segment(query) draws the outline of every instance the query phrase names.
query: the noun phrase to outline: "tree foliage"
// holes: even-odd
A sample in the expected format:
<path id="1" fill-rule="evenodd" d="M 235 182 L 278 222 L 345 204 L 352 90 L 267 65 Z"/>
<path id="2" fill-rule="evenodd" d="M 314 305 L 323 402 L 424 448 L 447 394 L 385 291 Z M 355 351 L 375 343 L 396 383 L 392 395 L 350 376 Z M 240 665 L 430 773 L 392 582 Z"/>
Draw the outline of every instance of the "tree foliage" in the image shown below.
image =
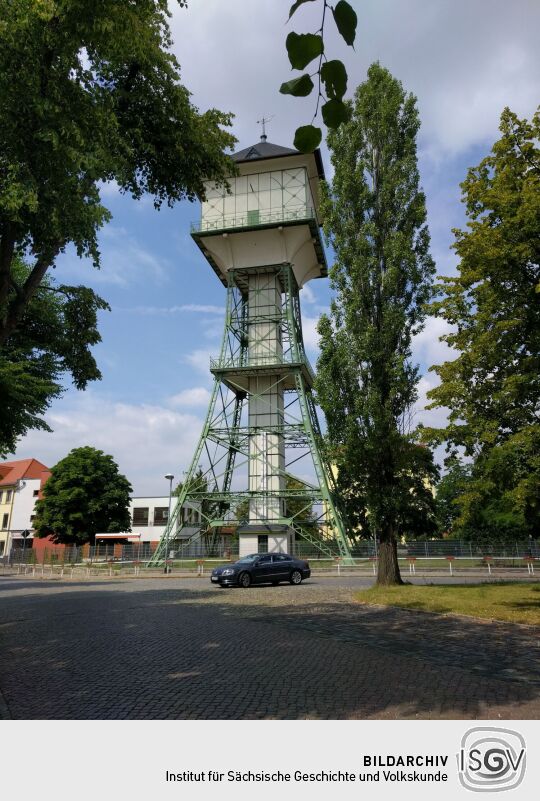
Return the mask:
<path id="1" fill-rule="evenodd" d="M 457 501 L 461 511 L 454 524 L 463 536 L 514 538 L 537 534 L 540 511 L 540 465 L 537 452 L 540 444 L 540 241 L 540 109 L 529 123 L 505 108 L 500 123 L 501 137 L 478 166 L 470 169 L 462 187 L 468 218 L 467 230 L 456 230 L 454 247 L 460 258 L 458 275 L 441 279 L 438 298 L 432 309 L 452 326 L 452 332 L 442 337 L 457 353 L 455 360 L 433 367 L 442 383 L 429 392 L 432 407 L 441 406 L 450 408 L 447 427 L 424 430 L 424 438 L 446 443 L 451 453 L 460 447 L 474 459 L 470 481 Z"/>
<path id="2" fill-rule="evenodd" d="M 190 496 L 189 500 L 200 504 L 201 519 L 206 522 L 219 516 L 220 503 L 207 497 L 201 497 L 213 491 L 211 484 L 207 475 L 206 476 L 200 466 L 188 484 L 187 492 Z M 179 482 L 173 491 L 173 496 L 179 497 L 184 489 L 185 484 L 184 480 Z"/>
<path id="3" fill-rule="evenodd" d="M 91 257 L 95 266 L 99 266 L 98 230 L 111 216 L 100 200 L 100 182 L 116 181 L 121 189 L 138 199 L 144 193 L 153 194 L 155 205 L 203 196 L 205 177 L 223 185 L 232 165 L 225 152 L 236 140 L 222 127 L 230 125 L 230 116 L 212 109 L 202 114 L 191 104 L 189 92 L 180 82 L 179 66 L 170 49 L 171 43 L 166 0 L 140 0 L 136 3 L 120 3 L 115 0 L 89 3 L 84 0 L 20 0 L 2 3 L 0 26 L 0 348 L 12 347 L 15 330 L 28 325 L 29 305 L 44 297 L 44 277 L 59 255 L 71 243 L 79 255 Z M 91 317 L 100 303 L 91 292 L 80 287 L 71 292 L 72 302 L 64 311 Z M 21 254 L 31 269 L 22 273 L 17 264 Z M 30 424 L 36 410 L 29 407 L 25 423 Z M 90 381 L 99 375 L 88 375 L 88 363 L 80 368 Z M 80 357 L 87 362 L 88 353 L 82 345 Z M 48 347 L 45 336 L 41 339 L 45 353 Z M 49 398 L 54 397 L 53 379 Z"/>
<path id="4" fill-rule="evenodd" d="M 395 542 L 404 518 L 404 510 L 414 493 L 404 490 L 407 474 L 412 478 L 420 452 L 407 433 L 407 420 L 416 396 L 418 371 L 411 361 L 410 338 L 422 328 L 434 270 L 430 254 L 424 194 L 420 191 L 416 154 L 416 136 L 420 124 L 414 96 L 405 94 L 401 83 L 377 63 L 369 68 L 367 81 L 358 87 L 351 108 L 351 119 L 329 135 L 328 142 L 335 174 L 332 186 L 325 191 L 323 201 L 324 226 L 337 255 L 330 275 L 336 295 L 329 314 L 320 320 L 321 354 L 318 362 L 317 397 L 327 419 L 328 440 L 339 469 L 338 481 L 350 503 L 368 510 L 371 528 L 380 540 L 379 582 L 400 582 Z M 345 485 L 352 478 L 358 490 Z"/>
<path id="5" fill-rule="evenodd" d="M 17 439 L 31 429 L 51 430 L 41 416 L 46 410 L 52 398 L 59 397 L 63 392 L 61 381 L 64 374 L 69 373 L 77 389 L 84 389 L 88 381 L 101 377 L 90 348 L 101 340 L 97 327 L 98 310 L 108 309 L 108 305 L 88 287 L 59 285 L 46 275 L 28 305 L 24 318 L 24 324 L 16 329 L 8 339 L 0 352 L 0 456 L 4 456 L 15 449 Z M 18 257 L 12 269 L 17 282 L 24 283 L 31 269 Z"/>
<path id="6" fill-rule="evenodd" d="M 93 543 L 97 533 L 127 532 L 131 530 L 129 507 L 132 488 L 126 477 L 119 473 L 118 468 L 112 457 L 97 449 L 87 446 L 74 449 L 52 468 L 51 475 L 43 488 L 43 498 L 37 501 L 34 527 L 38 537 L 51 535 L 55 542 L 78 545 L 88 542 Z"/>
<path id="7" fill-rule="evenodd" d="M 290 32 L 286 39 L 286 48 L 292 69 L 301 71 L 317 60 L 317 68 L 311 73 L 307 73 L 283 83 L 280 88 L 281 93 L 299 97 L 308 96 L 315 87 L 314 78 L 317 84 L 317 97 L 315 110 L 311 124 L 299 127 L 295 132 L 294 146 L 302 152 L 311 152 L 320 145 L 322 138 L 322 130 L 313 124 L 320 108 L 324 124 L 331 129 L 335 129 L 349 117 L 349 109 L 343 98 L 346 92 L 348 76 L 343 62 L 337 59 L 327 60 L 324 37 L 328 10 L 330 9 L 337 29 L 347 45 L 354 46 L 357 24 L 357 16 L 352 6 L 345 0 L 339 0 L 333 8 L 327 0 L 322 0 L 321 25 L 315 33 L 302 33 Z M 300 7 L 315 0 L 296 0 L 290 8 L 289 21 Z"/>
<path id="8" fill-rule="evenodd" d="M 533 537 L 537 538 L 540 527 L 540 424 L 514 434 L 499 445 L 486 449 L 476 460 L 472 468 L 470 480 L 466 483 L 457 499 L 460 511 L 454 525 L 457 534 L 465 539 L 509 542 Z"/>
<path id="9" fill-rule="evenodd" d="M 460 258 L 458 276 L 442 278 L 438 288 L 441 297 L 433 305 L 433 311 L 452 325 L 453 330 L 442 338 L 459 354 L 454 360 L 431 368 L 441 379 L 440 385 L 430 391 L 431 407 L 441 406 L 450 408 L 449 425 L 440 430 L 428 429 L 427 436 L 464 448 L 467 455 L 478 455 L 485 449 L 504 442 L 513 435 L 538 422 L 540 411 L 540 302 L 536 291 L 540 281 L 540 109 L 531 123 L 521 120 L 506 108 L 501 117 L 502 136 L 479 166 L 471 169 L 462 185 L 463 197 L 469 219 L 466 230 L 455 230 L 455 249 Z"/>
<path id="10" fill-rule="evenodd" d="M 438 525 L 440 534 L 457 537 L 462 536 L 462 532 L 456 522 L 460 516 L 461 510 L 461 497 L 465 491 L 471 479 L 472 464 L 463 464 L 460 459 L 454 457 L 449 460 L 446 473 L 442 477 L 436 487 L 436 504 Z"/>

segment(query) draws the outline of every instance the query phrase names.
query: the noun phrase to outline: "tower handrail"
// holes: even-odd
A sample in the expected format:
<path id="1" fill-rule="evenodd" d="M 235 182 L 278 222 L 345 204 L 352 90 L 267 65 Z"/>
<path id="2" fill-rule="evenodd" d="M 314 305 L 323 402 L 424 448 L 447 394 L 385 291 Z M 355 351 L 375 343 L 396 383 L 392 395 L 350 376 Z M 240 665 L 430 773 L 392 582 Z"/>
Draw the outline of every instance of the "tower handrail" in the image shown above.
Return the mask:
<path id="1" fill-rule="evenodd" d="M 316 219 L 315 211 L 313 207 L 305 205 L 294 209 L 281 209 L 268 211 L 258 210 L 232 215 L 221 215 L 213 219 L 202 219 L 196 222 L 191 222 L 191 233 L 229 230 L 255 227 L 261 225 L 271 225 L 282 222 L 292 222 Z"/>

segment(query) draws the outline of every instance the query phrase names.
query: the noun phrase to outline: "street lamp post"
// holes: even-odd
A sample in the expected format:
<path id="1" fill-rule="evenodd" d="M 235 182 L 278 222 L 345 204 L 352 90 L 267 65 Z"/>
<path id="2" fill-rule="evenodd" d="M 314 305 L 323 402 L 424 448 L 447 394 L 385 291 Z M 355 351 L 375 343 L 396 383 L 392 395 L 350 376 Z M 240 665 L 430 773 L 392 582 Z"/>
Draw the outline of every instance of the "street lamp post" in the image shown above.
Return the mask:
<path id="1" fill-rule="evenodd" d="M 165 557 L 164 573 L 168 574 L 169 539 L 171 516 L 172 485 L 172 482 L 174 478 L 173 474 L 168 473 L 164 476 L 169 482 L 169 496 L 168 515 L 166 528 Z"/>

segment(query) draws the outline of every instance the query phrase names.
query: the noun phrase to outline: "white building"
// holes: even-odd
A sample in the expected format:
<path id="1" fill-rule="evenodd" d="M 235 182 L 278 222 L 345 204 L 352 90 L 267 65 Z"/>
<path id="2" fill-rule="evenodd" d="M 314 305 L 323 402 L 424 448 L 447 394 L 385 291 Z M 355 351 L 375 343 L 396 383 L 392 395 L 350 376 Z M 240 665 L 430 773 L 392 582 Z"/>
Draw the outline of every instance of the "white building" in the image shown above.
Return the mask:
<path id="1" fill-rule="evenodd" d="M 23 542 L 22 532 L 30 531 L 30 543 L 33 536 L 33 524 L 35 504 L 39 497 L 42 488 L 50 473 L 49 469 L 37 459 L 27 459 L 0 463 L 0 555 L 9 554 L 12 547 L 22 546 Z"/>
<path id="2" fill-rule="evenodd" d="M 138 496 L 132 498 L 130 503 L 131 531 L 133 538 L 142 543 L 147 542 L 158 542 L 164 532 L 168 517 L 168 508 L 169 500 L 168 496 Z M 190 536 L 199 528 L 201 521 L 200 508 L 198 504 L 186 502 L 177 517 L 175 535 L 182 539 Z M 174 512 L 178 499 L 173 497 L 171 503 L 171 513 Z"/>

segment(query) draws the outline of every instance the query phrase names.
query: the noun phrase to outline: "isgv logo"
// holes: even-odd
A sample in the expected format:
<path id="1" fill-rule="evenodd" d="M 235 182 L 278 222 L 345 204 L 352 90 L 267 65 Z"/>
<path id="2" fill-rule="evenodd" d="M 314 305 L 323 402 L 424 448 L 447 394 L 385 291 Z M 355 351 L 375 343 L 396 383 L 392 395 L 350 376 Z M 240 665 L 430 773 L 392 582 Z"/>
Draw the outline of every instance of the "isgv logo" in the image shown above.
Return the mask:
<path id="1" fill-rule="evenodd" d="M 457 755 L 459 779 L 462 785 L 468 790 L 480 792 L 493 792 L 510 790 L 516 787 L 522 782 L 526 767 L 526 744 L 522 735 L 513 730 L 491 727 L 475 727 L 467 731 L 462 738 L 460 751 Z"/>

